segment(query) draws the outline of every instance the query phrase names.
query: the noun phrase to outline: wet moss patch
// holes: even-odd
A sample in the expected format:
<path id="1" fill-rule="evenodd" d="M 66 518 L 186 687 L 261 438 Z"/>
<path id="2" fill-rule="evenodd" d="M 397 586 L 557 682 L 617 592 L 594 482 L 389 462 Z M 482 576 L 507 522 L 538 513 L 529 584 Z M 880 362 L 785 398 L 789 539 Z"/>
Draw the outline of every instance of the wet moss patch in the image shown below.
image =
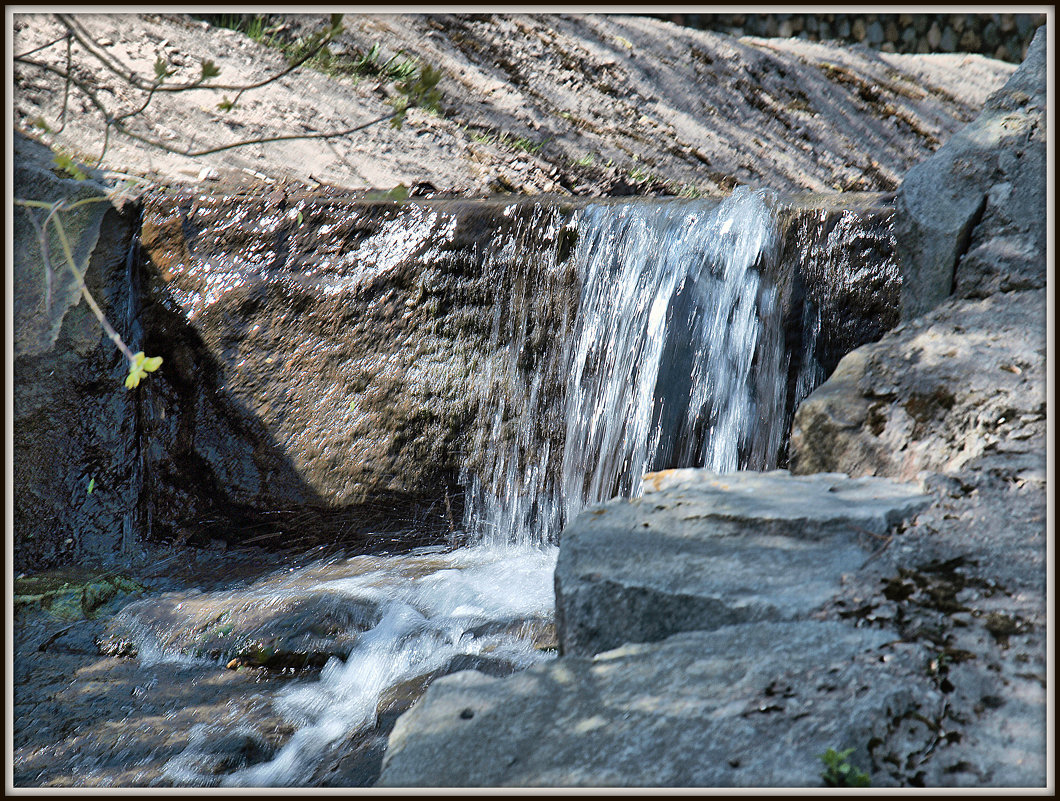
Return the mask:
<path id="1" fill-rule="evenodd" d="M 17 616 L 35 610 L 42 610 L 51 616 L 63 620 L 93 619 L 111 611 L 115 604 L 143 591 L 145 586 L 127 577 L 114 573 L 104 573 L 78 568 L 71 568 L 18 577 L 14 582 L 14 609 Z"/>

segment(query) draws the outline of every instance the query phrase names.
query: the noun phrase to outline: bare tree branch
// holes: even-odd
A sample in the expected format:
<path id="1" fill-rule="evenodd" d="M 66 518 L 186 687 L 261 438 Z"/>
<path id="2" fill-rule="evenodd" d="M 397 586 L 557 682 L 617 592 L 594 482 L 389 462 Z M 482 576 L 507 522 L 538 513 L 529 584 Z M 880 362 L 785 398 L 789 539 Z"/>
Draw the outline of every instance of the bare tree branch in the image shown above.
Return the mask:
<path id="1" fill-rule="evenodd" d="M 19 63 L 39 68 L 57 75 L 67 80 L 87 97 L 104 118 L 108 134 L 111 127 L 125 136 L 170 153 L 187 157 L 198 157 L 245 146 L 281 141 L 337 138 L 358 132 L 372 126 L 398 117 L 401 113 L 397 111 L 387 113 L 361 124 L 340 130 L 253 138 L 206 149 L 178 148 L 130 129 L 124 122 L 130 115 L 126 114 L 120 117 L 114 117 L 99 98 L 95 91 L 84 83 L 58 68 L 47 64 L 29 59 L 21 59 Z M 98 166 L 102 161 L 102 153 L 93 166 Z M 108 142 L 105 138 L 104 153 Z"/>
<path id="2" fill-rule="evenodd" d="M 191 146 L 180 148 L 130 128 L 125 122 L 141 115 L 160 92 L 182 92 L 195 89 L 236 91 L 235 103 L 244 92 L 263 87 L 289 74 L 322 50 L 342 28 L 335 22 L 319 34 L 321 40 L 311 46 L 285 69 L 262 80 L 249 84 L 231 84 L 209 83 L 202 79 L 187 83 L 164 85 L 161 77 L 149 83 L 104 50 L 74 16 L 67 14 L 56 14 L 56 18 L 66 28 L 67 33 L 43 46 L 14 57 L 17 63 L 50 72 L 64 80 L 64 90 L 61 114 L 62 125 L 57 133 L 65 128 L 71 86 L 80 91 L 104 119 L 104 141 L 102 151 L 93 166 L 97 167 L 102 163 L 108 148 L 111 129 L 134 140 L 169 153 L 193 158 L 256 144 L 284 141 L 340 138 L 363 130 L 374 125 L 403 116 L 403 110 L 395 110 L 363 123 L 337 130 L 284 135 L 256 137 L 214 147 L 195 149 Z M 140 106 L 119 114 L 114 113 L 101 98 L 97 88 L 74 76 L 72 66 L 72 45 L 75 40 L 108 70 L 123 81 L 147 94 Z M 65 70 L 27 56 L 64 40 L 67 44 Z"/>
<path id="3" fill-rule="evenodd" d="M 133 86 L 144 91 L 173 92 L 181 92 L 193 89 L 203 89 L 244 92 L 265 86 L 289 74 L 314 56 L 333 40 L 336 29 L 329 29 L 318 43 L 293 61 L 284 70 L 258 82 L 250 84 L 207 83 L 201 78 L 195 81 L 178 84 L 160 84 L 157 80 L 148 82 L 118 60 L 107 54 L 71 15 L 57 14 L 59 20 L 85 49 L 111 71 Z"/>
<path id="4" fill-rule="evenodd" d="M 48 48 L 57 43 L 65 39 L 69 39 L 70 33 L 66 33 L 61 36 L 45 44 L 41 45 L 23 53 L 14 55 L 13 58 L 16 59 L 23 58 Z"/>

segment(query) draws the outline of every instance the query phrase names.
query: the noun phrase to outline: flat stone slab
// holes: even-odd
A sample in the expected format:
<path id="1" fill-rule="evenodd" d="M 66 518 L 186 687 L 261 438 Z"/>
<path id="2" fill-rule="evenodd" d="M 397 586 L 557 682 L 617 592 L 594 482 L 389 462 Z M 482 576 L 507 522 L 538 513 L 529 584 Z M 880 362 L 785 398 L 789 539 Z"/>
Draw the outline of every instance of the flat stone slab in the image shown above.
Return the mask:
<path id="1" fill-rule="evenodd" d="M 838 472 L 795 477 L 784 471 L 719 474 L 707 470 L 680 469 L 646 475 L 641 499 L 612 501 L 586 510 L 563 531 L 556 573 L 557 634 L 563 654 L 592 655 L 628 642 L 655 642 L 679 631 L 710 630 L 729 624 L 803 618 L 833 596 L 844 573 L 857 570 L 885 541 L 889 530 L 931 501 L 915 486 L 877 478 L 852 479 Z"/>
<path id="2" fill-rule="evenodd" d="M 849 761 L 872 774 L 873 754 L 891 722 L 912 710 L 938 702 L 931 690 L 890 678 L 911 656 L 890 631 L 858 629 L 836 622 L 802 621 L 793 623 L 759 623 L 675 635 L 660 643 L 630 645 L 593 657 L 562 657 L 500 680 L 469 670 L 438 680 L 392 730 L 379 786 L 652 786 L 681 787 L 766 786 L 821 786 L 819 755 L 827 749 L 856 748 Z"/>

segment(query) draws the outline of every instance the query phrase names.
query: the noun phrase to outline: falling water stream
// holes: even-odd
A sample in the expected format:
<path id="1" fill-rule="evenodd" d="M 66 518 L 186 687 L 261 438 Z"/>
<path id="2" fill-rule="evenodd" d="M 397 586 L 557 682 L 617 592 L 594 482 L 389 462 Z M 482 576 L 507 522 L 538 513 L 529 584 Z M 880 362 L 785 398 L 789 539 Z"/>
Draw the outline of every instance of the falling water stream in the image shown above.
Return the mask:
<path id="1" fill-rule="evenodd" d="M 534 369 L 521 371 L 521 390 L 490 398 L 479 414 L 480 435 L 488 442 L 499 425 L 514 423 L 521 436 L 501 440 L 487 473 L 466 472 L 467 499 L 463 524 L 469 544 L 459 549 L 429 548 L 398 556 L 362 556 L 304 569 L 262 589 L 261 603 L 270 603 L 310 581 L 316 590 L 376 608 L 375 624 L 358 634 L 346 659 L 332 658 L 314 679 L 294 682 L 278 692 L 274 703 L 296 732 L 271 759 L 224 775 L 221 784 L 240 786 L 298 785 L 310 782 L 323 756 L 357 732 L 374 726 L 381 700 L 402 686 L 468 665 L 510 671 L 553 657 L 539 642 L 553 615 L 553 576 L 560 532 L 587 504 L 638 493 L 645 472 L 677 466 L 707 466 L 717 471 L 773 467 L 781 438 L 787 364 L 776 314 L 776 294 L 758 269 L 776 250 L 776 220 L 763 193 L 739 190 L 724 201 L 676 201 L 661 203 L 602 203 L 579 210 L 573 223 L 578 235 L 573 256 L 582 289 L 572 337 L 549 344 Z M 562 398 L 562 448 L 553 441 L 535 441 L 529 421 L 547 402 L 542 377 L 546 369 L 566 378 Z M 209 749 L 209 733 L 198 733 L 187 750 L 167 764 L 167 777 L 177 784 L 214 784 L 218 779 L 198 769 Z M 185 659 L 143 642 L 140 659 Z"/>

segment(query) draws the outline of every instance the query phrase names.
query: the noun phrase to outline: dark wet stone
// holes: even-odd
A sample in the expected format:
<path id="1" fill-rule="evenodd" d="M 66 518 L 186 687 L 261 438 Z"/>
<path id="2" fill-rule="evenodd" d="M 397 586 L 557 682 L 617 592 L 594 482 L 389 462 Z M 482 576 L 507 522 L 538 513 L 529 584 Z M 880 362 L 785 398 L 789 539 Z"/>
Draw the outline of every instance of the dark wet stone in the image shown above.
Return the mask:
<path id="1" fill-rule="evenodd" d="M 145 412 L 151 480 L 152 536 L 180 540 L 212 538 L 277 545 L 338 540 L 362 547 L 406 547 L 447 538 L 462 521 L 462 493 L 456 481 L 462 465 L 486 457 L 472 446 L 476 411 L 484 399 L 483 373 L 523 336 L 532 343 L 565 327 L 560 321 L 575 298 L 574 274 L 554 261 L 562 211 L 553 205 L 357 203 L 340 197 L 291 195 L 282 209 L 258 199 L 171 192 L 147 198 L 144 223 L 145 325 L 152 348 L 165 358 L 167 369 L 153 384 Z M 494 313 L 539 305 L 541 330 L 494 330 Z M 386 537 L 403 531 L 396 544 Z"/>
<path id="2" fill-rule="evenodd" d="M 133 540 L 139 527 L 138 512 L 139 465 L 135 437 L 135 394 L 124 389 L 125 360 L 104 333 L 61 258 L 62 248 L 54 233 L 48 248 L 54 272 L 49 281 L 28 210 L 16 208 L 14 220 L 15 284 L 14 307 L 16 339 L 14 345 L 13 454 L 15 570 L 39 569 L 86 560 L 111 561 Z M 126 260 L 136 219 L 135 209 L 120 210 L 108 202 L 91 203 L 60 215 L 80 268 L 86 263 L 85 282 L 108 318 L 134 352 L 139 345 Z M 48 202 L 103 197 L 104 187 L 93 178 L 77 182 L 55 171 L 52 151 L 16 132 L 14 197 Z M 46 215 L 36 208 L 32 212 L 41 223 Z M 94 478 L 94 492 L 87 491 Z"/>
<path id="3" fill-rule="evenodd" d="M 233 592 L 181 592 L 167 593 L 130 604 L 108 622 L 99 643 L 103 653 L 119 656 L 136 656 L 146 648 L 222 663 L 233 669 L 243 667 L 260 667 L 275 671 L 292 671 L 321 668 L 330 658 L 347 656 L 359 633 L 377 624 L 379 617 L 376 605 L 323 591 L 304 590 L 290 593 L 279 591 L 271 597 L 263 590 L 243 597 Z"/>

